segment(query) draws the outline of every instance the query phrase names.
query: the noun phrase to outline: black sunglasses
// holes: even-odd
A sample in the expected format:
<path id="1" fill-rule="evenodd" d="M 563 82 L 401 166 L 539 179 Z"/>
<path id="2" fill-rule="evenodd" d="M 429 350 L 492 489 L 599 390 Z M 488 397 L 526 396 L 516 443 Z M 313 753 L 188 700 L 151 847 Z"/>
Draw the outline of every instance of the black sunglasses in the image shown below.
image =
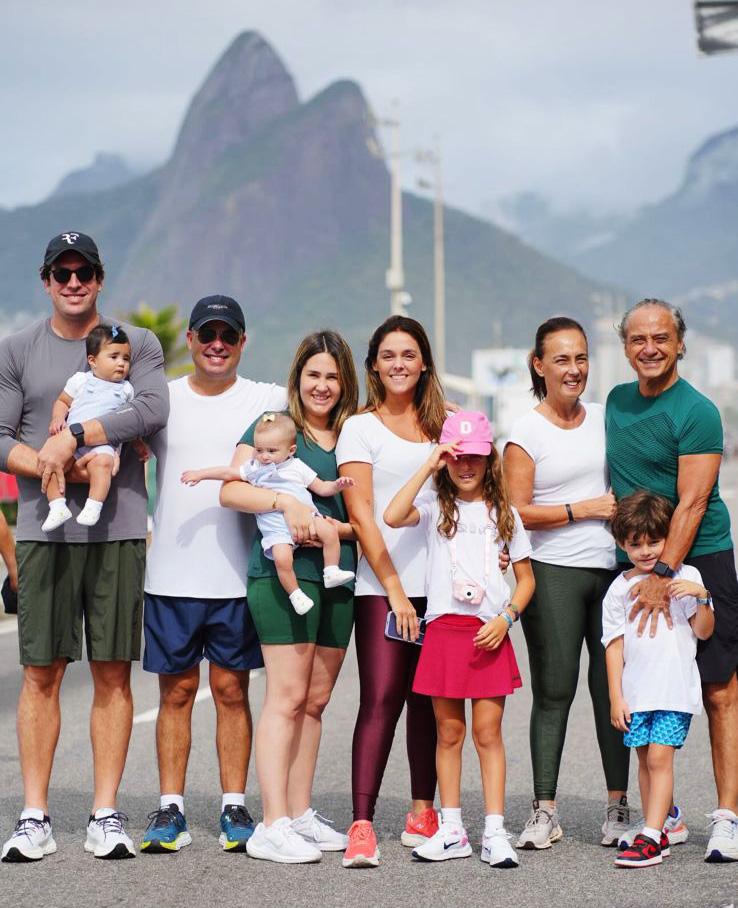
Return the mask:
<path id="1" fill-rule="evenodd" d="M 212 327 L 204 326 L 196 331 L 198 339 L 201 344 L 210 344 L 218 338 L 226 345 L 233 346 L 239 342 L 242 333 L 231 327 L 228 327 L 219 331 Z"/>
<path id="2" fill-rule="evenodd" d="M 64 267 L 60 267 L 52 270 L 51 272 L 55 280 L 60 284 L 67 284 L 70 280 L 72 275 L 76 275 L 79 282 L 84 284 L 92 280 L 96 273 L 95 268 L 91 265 L 85 265 L 76 269 L 72 269 Z"/>

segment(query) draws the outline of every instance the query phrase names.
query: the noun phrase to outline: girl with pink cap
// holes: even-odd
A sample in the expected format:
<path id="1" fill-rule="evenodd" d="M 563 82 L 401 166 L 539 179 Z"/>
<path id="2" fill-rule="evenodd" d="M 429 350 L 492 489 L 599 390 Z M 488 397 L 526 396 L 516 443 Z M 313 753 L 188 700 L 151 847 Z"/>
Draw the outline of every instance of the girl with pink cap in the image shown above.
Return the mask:
<path id="1" fill-rule="evenodd" d="M 472 732 L 480 762 L 486 814 L 480 859 L 494 867 L 513 867 L 519 864 L 504 825 L 505 753 L 500 730 L 506 697 L 522 684 L 508 632 L 533 595 L 535 584 L 530 563 L 530 544 L 517 511 L 511 506 L 502 476 L 500 458 L 493 444 L 490 424 L 483 413 L 460 411 L 445 419 L 440 441 L 427 460 L 394 497 L 384 512 L 384 521 L 392 528 L 419 526 L 425 531 L 428 546 L 426 631 L 412 691 L 432 697 L 437 729 L 436 761 L 441 801 L 441 822 L 437 833 L 413 851 L 414 858 L 431 862 L 470 856 L 473 851 L 461 818 L 460 792 L 462 747 L 465 736 L 465 699 L 472 699 Z M 512 598 L 499 567 L 497 553 L 500 546 L 508 547 L 517 585 Z M 430 476 L 435 478 L 435 489 L 422 491 Z"/>

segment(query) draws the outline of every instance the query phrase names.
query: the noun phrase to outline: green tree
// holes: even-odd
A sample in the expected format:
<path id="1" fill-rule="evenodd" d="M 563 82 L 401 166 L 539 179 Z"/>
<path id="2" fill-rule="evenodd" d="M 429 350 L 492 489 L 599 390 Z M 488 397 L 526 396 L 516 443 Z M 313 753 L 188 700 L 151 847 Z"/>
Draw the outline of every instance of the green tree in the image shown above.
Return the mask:
<path id="1" fill-rule="evenodd" d="M 164 356 L 166 373 L 170 377 L 176 377 L 189 373 L 192 369 L 192 365 L 187 347 L 182 341 L 185 324 L 185 319 L 180 316 L 178 308 L 172 304 L 157 311 L 144 302 L 140 302 L 138 309 L 125 316 L 125 320 L 138 327 L 149 329 L 156 335 L 161 344 Z"/>

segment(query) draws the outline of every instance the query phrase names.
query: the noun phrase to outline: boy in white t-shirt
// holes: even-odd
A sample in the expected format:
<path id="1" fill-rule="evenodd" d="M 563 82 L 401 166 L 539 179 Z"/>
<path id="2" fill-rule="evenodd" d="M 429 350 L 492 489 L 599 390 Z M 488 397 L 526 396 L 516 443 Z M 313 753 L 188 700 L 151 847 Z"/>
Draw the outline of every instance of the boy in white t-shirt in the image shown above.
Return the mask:
<path id="1" fill-rule="evenodd" d="M 224 466 L 185 471 L 180 479 L 183 483 L 193 486 L 202 480 L 243 481 L 264 488 L 271 489 L 275 492 L 273 510 L 256 514 L 257 525 L 262 535 L 262 546 L 267 557 L 274 560 L 279 580 L 296 612 L 301 615 L 307 613 L 315 603 L 300 589 L 293 567 L 294 542 L 282 513 L 277 510 L 277 497 L 280 492 L 288 493 L 309 506 L 314 506 L 309 492 L 325 497 L 336 495 L 343 489 L 354 484 L 354 479 L 342 477 L 334 481 L 321 480 L 311 468 L 294 456 L 296 449 L 296 425 L 288 414 L 270 412 L 263 415 L 254 431 L 254 457 L 239 467 Z M 337 529 L 329 519 L 316 522 L 316 535 L 323 548 L 324 567 L 323 583 L 326 588 L 336 587 L 354 580 L 355 573 L 339 568 L 340 542 Z"/>
<path id="2" fill-rule="evenodd" d="M 639 780 L 645 825 L 630 845 L 618 854 L 615 864 L 624 867 L 645 867 L 660 863 L 669 852 L 669 840 L 663 828 L 673 801 L 673 753 L 684 744 L 692 716 L 702 712 L 701 682 L 696 662 L 697 639 L 707 640 L 713 632 L 714 618 L 710 594 L 704 587 L 699 573 L 694 567 L 683 565 L 677 570 L 669 588 L 672 629 L 663 628 L 653 636 L 639 636 L 636 623 L 628 617 L 633 605 L 630 590 L 646 575 L 652 572 L 663 551 L 674 507 L 667 499 L 644 490 L 620 500 L 612 525 L 613 534 L 633 565 L 613 582 L 603 601 L 603 643 L 606 653 L 612 724 L 625 733 L 624 744 L 637 749 L 639 764 Z"/>

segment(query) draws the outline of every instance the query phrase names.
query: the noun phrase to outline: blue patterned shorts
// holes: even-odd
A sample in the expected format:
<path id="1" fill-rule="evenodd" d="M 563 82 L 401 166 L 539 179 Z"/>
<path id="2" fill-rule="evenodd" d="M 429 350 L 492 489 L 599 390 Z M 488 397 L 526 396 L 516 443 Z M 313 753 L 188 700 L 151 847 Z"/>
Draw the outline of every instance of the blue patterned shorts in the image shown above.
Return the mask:
<path id="1" fill-rule="evenodd" d="M 692 714 L 667 710 L 635 712 L 631 714 L 630 730 L 624 734 L 624 744 L 629 747 L 639 747 L 654 743 L 680 748 L 684 744 L 692 718 Z"/>

